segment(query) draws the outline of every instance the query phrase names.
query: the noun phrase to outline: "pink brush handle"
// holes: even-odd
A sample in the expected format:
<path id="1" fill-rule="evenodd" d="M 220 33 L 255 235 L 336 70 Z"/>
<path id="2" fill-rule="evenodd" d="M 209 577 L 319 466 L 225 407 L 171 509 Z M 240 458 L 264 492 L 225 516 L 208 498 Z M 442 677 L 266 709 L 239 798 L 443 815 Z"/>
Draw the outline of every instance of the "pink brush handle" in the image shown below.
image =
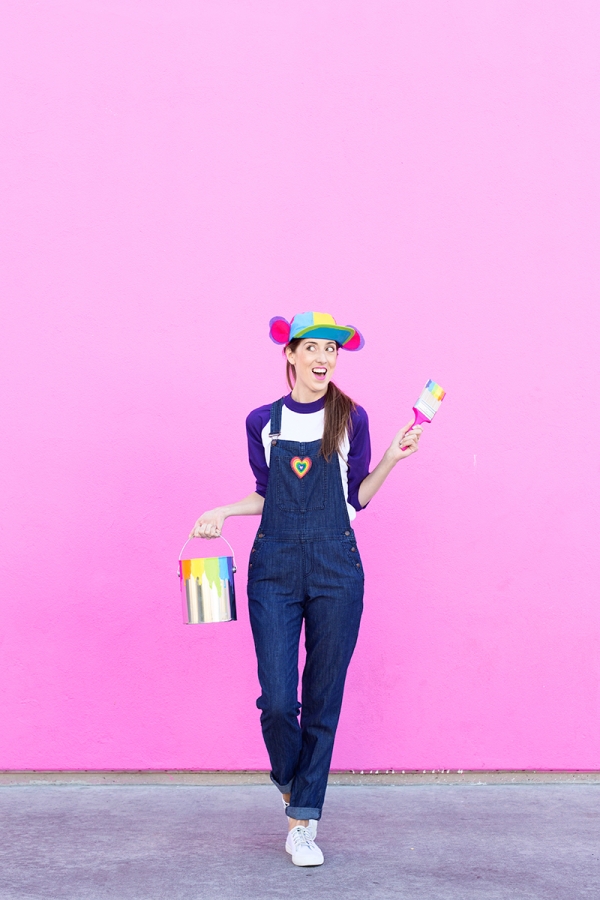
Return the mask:
<path id="1" fill-rule="evenodd" d="M 415 415 L 415 419 L 413 423 L 409 429 L 406 433 L 407 435 L 414 427 L 423 423 L 429 423 L 432 421 L 426 417 L 422 412 L 413 407 L 413 411 Z M 407 449 L 407 447 L 401 447 L 401 451 Z"/>

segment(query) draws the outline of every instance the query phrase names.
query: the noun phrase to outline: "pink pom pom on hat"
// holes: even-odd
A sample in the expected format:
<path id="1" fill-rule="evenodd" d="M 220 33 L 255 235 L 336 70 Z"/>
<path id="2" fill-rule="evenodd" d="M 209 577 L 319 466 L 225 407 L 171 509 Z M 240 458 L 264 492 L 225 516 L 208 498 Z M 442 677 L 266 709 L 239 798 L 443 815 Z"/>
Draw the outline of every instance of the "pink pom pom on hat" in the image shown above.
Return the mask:
<path id="1" fill-rule="evenodd" d="M 285 344 L 297 338 L 319 338 L 327 340 L 334 340 L 344 349 L 354 351 L 362 349 L 364 345 L 364 339 L 358 330 L 352 326 L 339 326 L 331 315 L 317 312 L 306 312 L 295 315 L 289 324 L 283 317 L 275 317 L 270 320 L 269 331 L 271 339 L 278 344 Z"/>

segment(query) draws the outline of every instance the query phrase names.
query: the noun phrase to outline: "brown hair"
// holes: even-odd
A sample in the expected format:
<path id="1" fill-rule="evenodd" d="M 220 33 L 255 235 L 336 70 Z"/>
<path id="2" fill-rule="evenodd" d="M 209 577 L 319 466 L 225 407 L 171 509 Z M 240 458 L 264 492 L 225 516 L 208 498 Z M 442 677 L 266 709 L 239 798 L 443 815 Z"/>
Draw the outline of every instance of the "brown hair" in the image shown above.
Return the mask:
<path id="1" fill-rule="evenodd" d="M 347 431 L 351 437 L 352 425 L 351 413 L 356 410 L 356 403 L 332 382 L 330 382 L 325 396 L 324 419 L 324 432 L 320 452 L 328 462 L 334 453 L 338 451 Z M 295 367 L 286 359 L 286 377 L 292 391 L 296 382 Z M 294 353 L 302 339 L 298 338 L 289 342 L 285 349 L 289 349 Z"/>

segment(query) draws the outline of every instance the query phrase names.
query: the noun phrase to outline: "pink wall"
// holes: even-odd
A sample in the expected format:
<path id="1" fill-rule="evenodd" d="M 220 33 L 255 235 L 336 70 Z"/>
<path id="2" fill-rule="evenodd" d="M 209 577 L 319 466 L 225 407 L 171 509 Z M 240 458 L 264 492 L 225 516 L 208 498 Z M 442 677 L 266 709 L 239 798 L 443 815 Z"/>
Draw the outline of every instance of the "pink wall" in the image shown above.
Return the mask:
<path id="1" fill-rule="evenodd" d="M 2 626 L 0 630 L 0 768 L 265 768 L 256 701 L 257 683 L 244 594 L 246 557 L 257 520 L 230 520 L 226 532 L 240 556 L 240 620 L 231 626 L 183 627 L 175 565 L 182 540 L 201 510 L 253 490 L 245 449 L 244 415 L 284 392 L 282 358 L 267 336 L 268 318 L 316 307 L 362 328 L 365 351 L 340 358 L 340 382 L 370 413 L 375 454 L 381 454 L 427 378 L 439 380 L 449 394 L 417 457 L 401 464 L 357 524 L 368 580 L 364 624 L 349 681 L 334 763 L 337 768 L 600 768 L 598 549 L 598 310 L 599 8 L 597 2 L 355 2 L 105 0 L 101 2 L 5 0 L 1 16 L 2 296 Z"/>

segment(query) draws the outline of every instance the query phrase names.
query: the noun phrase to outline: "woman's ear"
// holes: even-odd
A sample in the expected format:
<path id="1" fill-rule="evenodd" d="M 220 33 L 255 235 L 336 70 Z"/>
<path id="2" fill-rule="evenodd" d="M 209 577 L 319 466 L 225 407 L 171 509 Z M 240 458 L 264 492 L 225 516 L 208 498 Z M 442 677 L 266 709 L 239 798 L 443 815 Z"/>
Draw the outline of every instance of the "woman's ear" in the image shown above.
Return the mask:
<path id="1" fill-rule="evenodd" d="M 284 350 L 287 359 L 290 364 L 294 365 L 294 354 L 290 347 L 286 346 Z"/>

